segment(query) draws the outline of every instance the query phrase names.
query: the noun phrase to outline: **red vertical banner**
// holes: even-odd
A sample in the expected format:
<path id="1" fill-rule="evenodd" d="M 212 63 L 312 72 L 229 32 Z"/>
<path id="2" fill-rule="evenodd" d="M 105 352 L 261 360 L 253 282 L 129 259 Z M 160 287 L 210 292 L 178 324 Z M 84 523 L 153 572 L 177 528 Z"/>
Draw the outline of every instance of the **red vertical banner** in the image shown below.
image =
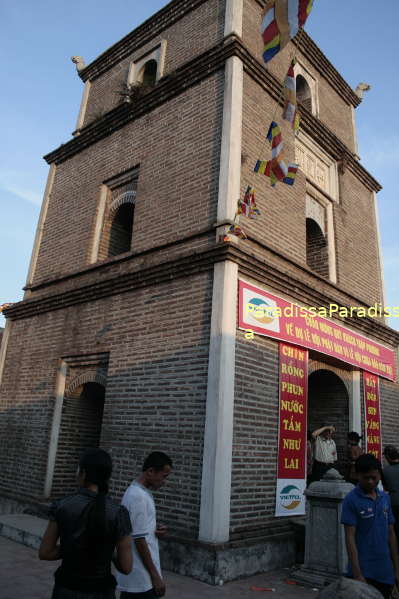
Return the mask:
<path id="1" fill-rule="evenodd" d="M 308 351 L 286 343 L 280 343 L 279 350 L 279 430 L 277 476 L 276 503 L 276 516 L 288 516 L 305 514 L 305 499 L 304 492 L 306 485 L 307 418 L 308 388 Z"/>
<path id="2" fill-rule="evenodd" d="M 379 377 L 368 372 L 363 372 L 365 417 L 366 429 L 366 452 L 374 454 L 377 459 L 382 460 L 381 416 L 380 405 L 379 382 Z"/>

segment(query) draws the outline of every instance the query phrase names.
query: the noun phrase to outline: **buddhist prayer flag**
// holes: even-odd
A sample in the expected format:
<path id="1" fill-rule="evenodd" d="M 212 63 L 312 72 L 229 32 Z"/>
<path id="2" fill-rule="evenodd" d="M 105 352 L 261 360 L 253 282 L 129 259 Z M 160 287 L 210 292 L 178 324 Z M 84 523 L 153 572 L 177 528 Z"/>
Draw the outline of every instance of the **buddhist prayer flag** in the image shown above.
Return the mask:
<path id="1" fill-rule="evenodd" d="M 272 160 L 266 161 L 258 160 L 254 168 L 254 172 L 262 174 L 270 178 L 272 188 L 279 181 L 293 186 L 298 168 L 297 164 L 291 163 L 287 164 L 284 159 L 282 151 L 284 146 L 280 128 L 277 123 L 273 121 L 270 126 L 267 138 L 271 143 L 272 149 Z"/>
<path id="2" fill-rule="evenodd" d="M 293 185 L 295 181 L 296 174 L 298 169 L 298 165 L 293 163 L 289 163 L 288 166 L 288 171 L 286 176 L 284 177 L 283 182 L 289 185 Z"/>
<path id="3" fill-rule="evenodd" d="M 247 237 L 245 233 L 241 228 L 239 225 L 234 224 L 229 227 L 228 232 L 230 235 L 234 235 L 242 239 L 247 239 Z"/>
<path id="4" fill-rule="evenodd" d="M 285 102 L 283 114 L 283 119 L 289 121 L 293 128 L 295 133 L 297 133 L 299 129 L 299 115 L 297 111 L 296 84 L 296 80 L 294 70 L 295 63 L 295 59 L 293 59 L 290 66 L 285 79 L 284 86 L 284 92 Z"/>
<path id="5" fill-rule="evenodd" d="M 272 158 L 277 158 L 281 153 L 283 148 L 283 144 L 282 139 L 281 130 L 277 123 L 273 121 L 271 124 L 267 135 L 267 139 L 271 142 L 272 150 Z"/>
<path id="6" fill-rule="evenodd" d="M 243 199 L 238 201 L 238 207 L 237 214 L 242 214 L 247 217 L 254 219 L 259 215 L 260 215 L 260 211 L 257 207 L 255 197 L 255 190 L 250 186 L 248 186 Z"/>
<path id="7" fill-rule="evenodd" d="M 303 27 L 313 7 L 313 0 L 269 0 L 266 4 L 261 29 L 264 45 L 263 56 L 265 63 L 272 59 L 280 50 L 284 48 L 287 44 L 297 33 L 300 27 Z"/>

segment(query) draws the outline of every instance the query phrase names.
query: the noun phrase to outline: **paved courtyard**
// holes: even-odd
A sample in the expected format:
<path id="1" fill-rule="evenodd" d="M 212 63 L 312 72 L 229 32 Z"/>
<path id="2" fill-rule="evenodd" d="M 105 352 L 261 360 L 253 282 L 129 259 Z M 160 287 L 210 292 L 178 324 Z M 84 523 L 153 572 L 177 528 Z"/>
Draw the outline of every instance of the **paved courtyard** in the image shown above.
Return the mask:
<path id="1" fill-rule="evenodd" d="M 181 576 L 170 573 L 165 574 L 167 585 L 167 598 L 174 599 L 257 599 L 263 597 L 284 598 L 288 599 L 315 598 L 318 594 L 313 590 L 285 583 L 289 576 L 289 569 L 276 572 L 264 574 L 230 583 L 220 587 L 215 587 Z M 50 599 L 53 582 L 53 573 L 57 566 L 55 562 L 43 562 L 38 559 L 36 551 L 0 536 L 0 599 Z M 273 587 L 276 591 L 256 590 L 251 587 L 260 589 Z"/>

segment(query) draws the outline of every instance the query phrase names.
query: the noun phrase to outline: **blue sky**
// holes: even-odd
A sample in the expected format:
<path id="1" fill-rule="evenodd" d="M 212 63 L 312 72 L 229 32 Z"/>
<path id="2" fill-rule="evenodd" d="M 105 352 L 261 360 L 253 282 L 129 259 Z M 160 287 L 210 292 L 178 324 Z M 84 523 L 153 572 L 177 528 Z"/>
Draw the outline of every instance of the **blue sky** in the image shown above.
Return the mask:
<path id="1" fill-rule="evenodd" d="M 2 133 L 0 148 L 0 278 L 0 303 L 20 300 L 27 273 L 39 211 L 48 171 L 43 155 L 69 140 L 75 127 L 83 86 L 70 59 L 71 55 L 81 55 L 89 62 L 159 9 L 167 4 L 167 0 L 86 0 L 80 1 L 18 0 L 18 2 L 3 2 L 0 8 L 0 21 L 3 25 L 0 46 L 0 74 L 2 85 L 0 100 L 0 129 Z M 384 0 L 384 10 L 381 19 L 383 36 L 376 24 L 378 14 L 376 2 L 370 0 L 315 0 L 315 7 L 305 28 L 352 87 L 363 81 L 371 84 L 372 88 L 357 111 L 357 119 L 360 153 L 364 165 L 385 187 L 378 195 L 388 305 L 399 305 L 399 287 L 397 274 L 399 267 L 399 241 L 397 231 L 399 216 L 396 185 L 399 162 L 399 137 L 397 100 L 399 93 L 397 58 L 399 51 L 397 24 L 399 17 L 399 0 Z M 390 325 L 399 330 L 399 318 L 390 321 Z M 5 323 L 0 315 L 0 327 Z"/>

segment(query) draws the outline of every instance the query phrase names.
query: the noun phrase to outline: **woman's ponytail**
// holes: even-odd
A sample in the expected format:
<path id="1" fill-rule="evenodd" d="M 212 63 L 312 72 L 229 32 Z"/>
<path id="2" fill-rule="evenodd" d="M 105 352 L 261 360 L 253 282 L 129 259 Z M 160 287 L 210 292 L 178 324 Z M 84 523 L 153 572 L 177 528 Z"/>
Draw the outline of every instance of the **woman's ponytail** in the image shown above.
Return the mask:
<path id="1" fill-rule="evenodd" d="M 106 451 L 99 449 L 90 449 L 83 454 L 79 464 L 80 472 L 85 471 L 85 482 L 98 485 L 98 492 L 96 498 L 90 505 L 86 514 L 86 525 L 85 530 L 90 545 L 94 545 L 107 537 L 110 531 L 108 530 L 106 514 L 106 496 L 108 492 L 108 481 L 112 472 L 112 461 L 110 456 Z"/>

